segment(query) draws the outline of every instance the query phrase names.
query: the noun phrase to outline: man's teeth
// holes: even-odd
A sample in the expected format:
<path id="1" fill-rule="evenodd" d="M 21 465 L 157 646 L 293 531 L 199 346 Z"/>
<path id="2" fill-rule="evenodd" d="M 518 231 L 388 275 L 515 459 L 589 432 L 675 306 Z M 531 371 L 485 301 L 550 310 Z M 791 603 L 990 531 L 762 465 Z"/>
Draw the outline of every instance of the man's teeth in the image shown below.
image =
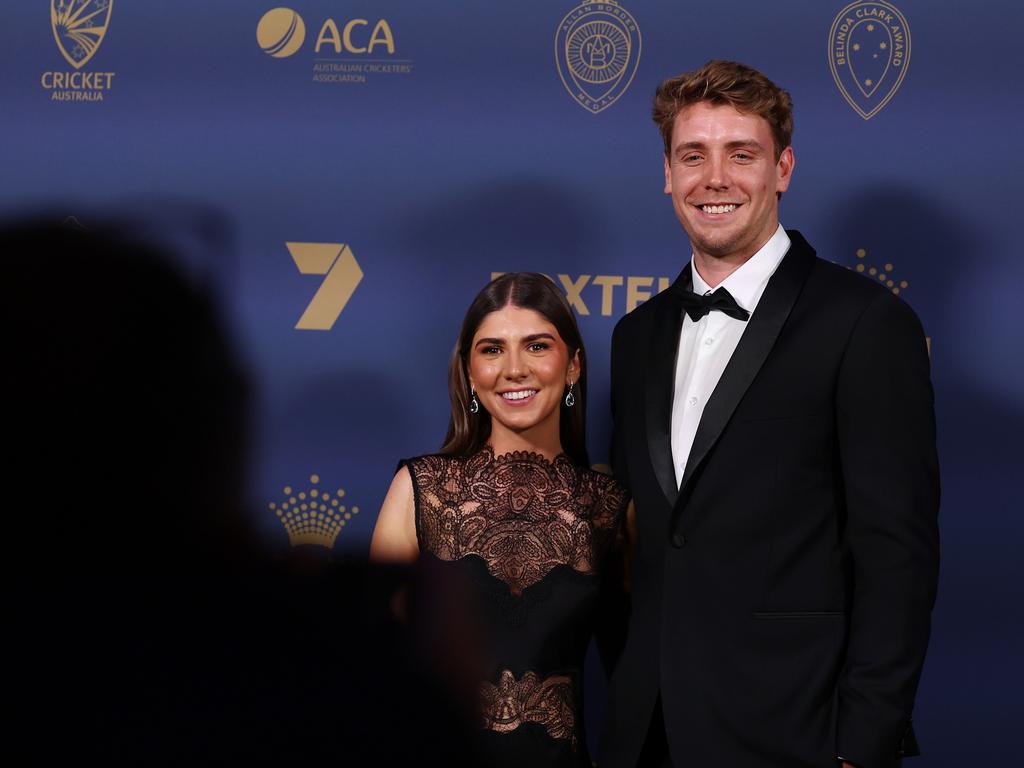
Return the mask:
<path id="1" fill-rule="evenodd" d="M 502 394 L 502 397 L 507 400 L 518 400 L 525 399 L 537 393 L 537 390 L 523 390 L 525 391 L 507 392 Z"/>
<path id="2" fill-rule="evenodd" d="M 726 205 L 703 205 L 702 208 L 703 212 L 711 214 L 720 214 L 734 211 L 738 205 L 732 204 L 728 204 Z"/>

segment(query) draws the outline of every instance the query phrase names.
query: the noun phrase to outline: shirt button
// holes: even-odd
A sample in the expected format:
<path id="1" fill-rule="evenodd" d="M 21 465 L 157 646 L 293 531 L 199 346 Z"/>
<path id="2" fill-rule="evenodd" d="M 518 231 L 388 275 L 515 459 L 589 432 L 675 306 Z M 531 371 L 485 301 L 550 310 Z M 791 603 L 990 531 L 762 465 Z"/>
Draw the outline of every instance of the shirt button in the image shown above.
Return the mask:
<path id="1" fill-rule="evenodd" d="M 714 340 L 714 338 L 710 337 L 705 340 L 705 345 L 709 346 L 713 344 Z"/>
<path id="2" fill-rule="evenodd" d="M 699 400 L 695 397 L 690 397 L 687 402 L 691 406 L 696 406 Z"/>
<path id="3" fill-rule="evenodd" d="M 686 538 L 684 534 L 678 531 L 672 534 L 671 541 L 673 547 L 679 549 L 685 546 L 686 542 Z"/>

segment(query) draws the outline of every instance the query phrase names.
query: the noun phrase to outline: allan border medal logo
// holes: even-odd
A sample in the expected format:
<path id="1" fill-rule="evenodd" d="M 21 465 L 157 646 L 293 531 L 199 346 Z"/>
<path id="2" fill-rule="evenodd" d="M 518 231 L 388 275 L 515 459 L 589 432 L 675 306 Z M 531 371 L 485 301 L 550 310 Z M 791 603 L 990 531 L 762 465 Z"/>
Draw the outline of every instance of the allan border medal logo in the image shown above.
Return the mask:
<path id="1" fill-rule="evenodd" d="M 97 52 L 106 35 L 112 15 L 113 0 L 51 0 L 50 14 L 52 31 L 59 51 L 75 71 L 45 71 L 41 78 L 42 87 L 51 92 L 51 101 L 102 101 L 105 92 L 110 90 L 115 72 L 81 71 Z"/>
<path id="2" fill-rule="evenodd" d="M 878 113 L 890 100 L 899 88 L 908 69 L 911 49 L 910 31 L 906 19 L 899 10 L 887 2 L 858 0 L 844 8 L 835 18 L 829 33 L 829 61 L 832 74 L 838 88 L 851 107 L 866 120 Z"/>
<path id="3" fill-rule="evenodd" d="M 564 87 L 578 104 L 593 114 L 599 113 L 618 100 L 631 84 L 638 66 L 642 42 L 639 28 L 634 17 L 614 0 L 605 2 L 584 2 L 569 12 L 559 24 L 555 39 L 555 53 L 556 65 Z"/>

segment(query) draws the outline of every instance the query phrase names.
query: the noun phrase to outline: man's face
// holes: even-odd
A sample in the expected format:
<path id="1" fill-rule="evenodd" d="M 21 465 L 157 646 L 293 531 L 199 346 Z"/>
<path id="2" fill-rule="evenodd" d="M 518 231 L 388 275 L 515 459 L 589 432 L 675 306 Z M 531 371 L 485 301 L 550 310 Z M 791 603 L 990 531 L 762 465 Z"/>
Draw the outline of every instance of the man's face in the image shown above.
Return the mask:
<path id="1" fill-rule="evenodd" d="M 740 112 L 730 105 L 716 105 L 700 102 L 684 109 L 678 114 L 673 127 L 670 156 L 665 159 L 665 193 L 671 195 L 677 216 L 688 234 L 695 254 L 740 263 L 752 256 L 772 235 L 778 226 L 778 194 L 788 188 L 795 161 L 792 148 L 786 147 L 776 162 L 771 128 L 765 118 Z"/>

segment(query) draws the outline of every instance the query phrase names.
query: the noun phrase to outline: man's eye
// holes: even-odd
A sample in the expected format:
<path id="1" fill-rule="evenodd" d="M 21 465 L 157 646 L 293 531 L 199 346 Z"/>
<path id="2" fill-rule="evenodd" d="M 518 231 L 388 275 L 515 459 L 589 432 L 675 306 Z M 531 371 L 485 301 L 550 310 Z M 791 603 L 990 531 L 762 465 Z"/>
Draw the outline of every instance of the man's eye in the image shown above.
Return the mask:
<path id="1" fill-rule="evenodd" d="M 744 162 L 748 162 L 753 160 L 752 156 L 746 153 L 738 153 L 734 155 L 734 159 Z"/>
<path id="2" fill-rule="evenodd" d="M 687 155 L 683 157 L 683 163 L 691 163 L 698 162 L 702 159 L 700 155 L 694 154 L 690 154 L 692 155 Z"/>

